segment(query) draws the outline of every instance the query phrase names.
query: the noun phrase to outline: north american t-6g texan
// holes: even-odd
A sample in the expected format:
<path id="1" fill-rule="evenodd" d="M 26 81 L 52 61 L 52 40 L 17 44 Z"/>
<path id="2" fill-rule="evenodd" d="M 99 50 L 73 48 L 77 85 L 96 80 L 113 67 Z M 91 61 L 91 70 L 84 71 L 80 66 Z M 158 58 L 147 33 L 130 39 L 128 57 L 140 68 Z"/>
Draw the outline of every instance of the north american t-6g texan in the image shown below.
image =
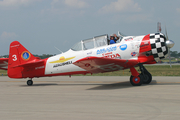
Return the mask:
<path id="1" fill-rule="evenodd" d="M 170 51 L 169 49 L 174 46 L 174 42 L 168 39 L 168 37 L 161 33 L 155 33 L 146 35 L 136 36 L 122 36 L 119 31 L 117 36 L 118 40 L 113 44 L 109 44 L 109 38 L 107 34 L 99 36 L 94 37 L 90 39 L 82 40 L 78 43 L 74 45 L 71 49 L 66 52 L 44 59 L 41 59 L 34 56 L 20 43 L 18 41 L 14 41 L 10 44 L 9 51 L 9 58 L 0 58 L 0 69 L 7 69 L 8 76 L 11 78 L 29 78 L 26 85 L 33 85 L 32 79 L 37 77 L 58 76 L 65 75 L 86 74 L 91 73 L 89 74 L 108 72 L 122 70 L 126 69 L 130 69 L 131 74 L 130 79 L 130 83 L 134 86 L 139 86 L 143 84 L 149 84 L 152 80 L 152 76 L 142 64 L 154 64 L 158 62 L 155 62 L 166 57 Z M 140 73 L 134 68 L 139 66 L 141 73 Z"/>

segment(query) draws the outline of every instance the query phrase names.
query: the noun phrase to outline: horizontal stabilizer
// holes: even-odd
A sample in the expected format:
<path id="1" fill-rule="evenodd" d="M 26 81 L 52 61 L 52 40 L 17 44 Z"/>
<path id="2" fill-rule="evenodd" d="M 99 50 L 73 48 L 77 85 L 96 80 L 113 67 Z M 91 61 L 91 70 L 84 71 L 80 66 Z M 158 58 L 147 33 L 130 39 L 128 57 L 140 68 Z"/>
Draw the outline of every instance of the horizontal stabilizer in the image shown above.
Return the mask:
<path id="1" fill-rule="evenodd" d="M 40 60 L 34 59 L 36 60 L 29 61 L 25 63 L 19 64 L 11 67 L 14 67 L 12 68 L 19 67 L 33 67 L 39 64 L 44 63 L 44 60 Z"/>

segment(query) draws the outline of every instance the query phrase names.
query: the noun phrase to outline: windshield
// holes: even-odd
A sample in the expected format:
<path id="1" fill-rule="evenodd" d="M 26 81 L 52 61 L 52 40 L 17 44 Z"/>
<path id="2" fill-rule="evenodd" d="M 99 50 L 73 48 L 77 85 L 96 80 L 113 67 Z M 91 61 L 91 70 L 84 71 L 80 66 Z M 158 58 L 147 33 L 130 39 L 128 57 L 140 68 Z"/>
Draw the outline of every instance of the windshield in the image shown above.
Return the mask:
<path id="1" fill-rule="evenodd" d="M 80 42 L 78 43 L 76 43 L 71 49 L 75 51 L 79 51 L 82 50 L 82 43 Z"/>
<path id="2" fill-rule="evenodd" d="M 107 42 L 107 37 L 108 39 L 107 35 L 100 35 L 102 36 L 98 36 L 90 39 L 83 40 L 80 42 L 74 45 L 71 49 L 75 51 L 85 50 L 92 49 L 94 48 L 103 46 L 108 45 Z"/>

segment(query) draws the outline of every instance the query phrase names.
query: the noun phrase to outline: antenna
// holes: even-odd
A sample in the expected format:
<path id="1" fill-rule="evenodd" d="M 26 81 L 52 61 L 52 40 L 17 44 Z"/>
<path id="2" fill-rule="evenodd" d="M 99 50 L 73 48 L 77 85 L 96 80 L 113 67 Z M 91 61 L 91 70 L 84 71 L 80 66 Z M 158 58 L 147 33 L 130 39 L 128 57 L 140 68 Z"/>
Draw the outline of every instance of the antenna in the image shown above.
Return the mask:
<path id="1" fill-rule="evenodd" d="M 62 53 L 63 53 L 61 50 L 54 46 L 56 49 Z"/>

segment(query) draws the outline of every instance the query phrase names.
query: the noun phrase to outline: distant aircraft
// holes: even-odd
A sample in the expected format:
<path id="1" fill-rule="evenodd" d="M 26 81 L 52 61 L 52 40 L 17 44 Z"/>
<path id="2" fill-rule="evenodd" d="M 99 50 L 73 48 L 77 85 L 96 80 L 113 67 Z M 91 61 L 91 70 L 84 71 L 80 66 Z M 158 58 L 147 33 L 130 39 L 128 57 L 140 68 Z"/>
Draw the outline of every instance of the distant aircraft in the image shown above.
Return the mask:
<path id="1" fill-rule="evenodd" d="M 8 63 L 8 59 L 10 58 L 0 58 L 0 69 L 7 70 Z"/>
<path id="2" fill-rule="evenodd" d="M 130 77 L 130 83 L 134 86 L 139 86 L 143 84 L 149 84 L 152 80 L 152 76 L 142 64 L 155 64 L 157 60 L 162 59 L 166 57 L 168 53 L 168 49 L 172 48 L 174 46 L 174 42 L 166 38 L 164 34 L 160 33 L 155 33 L 146 35 L 138 36 L 122 36 L 119 32 L 118 34 L 120 38 L 115 44 L 109 44 L 108 36 L 107 34 L 99 36 L 94 37 L 90 39 L 82 40 L 78 43 L 73 46 L 70 50 L 64 53 L 44 59 L 41 59 L 34 56 L 22 45 L 17 41 L 11 42 L 9 50 L 9 58 L 0 58 L 0 69 L 7 69 L 3 67 L 8 66 L 8 76 L 11 78 L 29 78 L 26 85 L 33 85 L 32 79 L 36 77 L 59 76 L 63 75 L 86 74 L 91 73 L 89 74 L 108 72 L 127 69 L 130 69 L 132 75 Z M 141 73 L 140 73 L 134 68 L 139 66 Z"/>

